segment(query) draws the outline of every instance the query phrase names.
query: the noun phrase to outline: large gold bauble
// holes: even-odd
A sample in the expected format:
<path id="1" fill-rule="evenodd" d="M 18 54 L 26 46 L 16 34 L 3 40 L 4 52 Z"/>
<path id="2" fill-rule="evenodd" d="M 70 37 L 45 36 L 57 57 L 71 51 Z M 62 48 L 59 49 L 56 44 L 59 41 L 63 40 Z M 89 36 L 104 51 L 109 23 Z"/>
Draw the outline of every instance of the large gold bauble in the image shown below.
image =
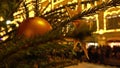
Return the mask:
<path id="1" fill-rule="evenodd" d="M 43 35 L 51 30 L 52 30 L 52 28 L 50 24 L 48 23 L 49 22 L 44 19 L 39 17 L 32 17 L 34 18 L 29 18 L 23 21 L 20 25 L 18 29 L 18 33 L 21 35 L 23 35 L 27 38 L 33 37 L 37 35 L 43 36 L 41 35 Z"/>

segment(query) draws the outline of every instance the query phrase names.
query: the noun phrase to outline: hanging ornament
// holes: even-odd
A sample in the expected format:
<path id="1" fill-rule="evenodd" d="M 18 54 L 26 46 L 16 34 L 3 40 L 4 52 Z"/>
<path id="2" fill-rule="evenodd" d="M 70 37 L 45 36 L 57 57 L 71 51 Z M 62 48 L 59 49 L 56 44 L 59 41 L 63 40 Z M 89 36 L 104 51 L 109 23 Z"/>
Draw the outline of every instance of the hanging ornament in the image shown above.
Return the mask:
<path id="1" fill-rule="evenodd" d="M 80 33 L 81 31 L 81 33 L 90 31 L 90 26 L 89 22 L 87 22 L 84 20 L 75 20 L 74 22 L 73 20 L 73 24 L 75 28 L 74 32 L 75 30 L 76 33 Z"/>
<path id="2" fill-rule="evenodd" d="M 49 22 L 44 19 L 39 17 L 32 17 L 34 18 L 29 18 L 23 21 L 20 25 L 18 29 L 18 34 L 21 35 L 25 36 L 27 38 L 33 37 L 37 35 L 43 36 L 41 35 L 43 35 L 53 29 L 52 28 L 51 25 L 48 23 Z"/>
<path id="3" fill-rule="evenodd" d="M 75 28 L 73 32 L 74 43 L 73 47 L 74 45 L 73 50 L 76 50 L 78 42 L 79 43 L 81 43 L 81 46 L 87 58 L 89 59 L 88 54 L 86 47 L 86 45 L 83 40 L 86 39 L 84 38 L 91 35 L 89 22 L 87 22 L 84 20 L 76 20 L 72 22 Z"/>

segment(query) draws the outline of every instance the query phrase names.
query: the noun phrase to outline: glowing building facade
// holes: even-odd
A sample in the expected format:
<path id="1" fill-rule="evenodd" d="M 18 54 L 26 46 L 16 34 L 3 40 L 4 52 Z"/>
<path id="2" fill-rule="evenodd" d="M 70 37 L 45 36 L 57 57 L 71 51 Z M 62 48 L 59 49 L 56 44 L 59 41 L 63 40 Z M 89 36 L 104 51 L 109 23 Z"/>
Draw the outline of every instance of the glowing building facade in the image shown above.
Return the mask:
<path id="1" fill-rule="evenodd" d="M 90 16 L 86 17 L 87 20 L 93 23 L 95 31 L 93 34 L 94 34 L 95 38 L 94 40 L 96 41 L 101 45 L 105 45 L 107 41 L 111 40 L 116 41 L 116 40 L 120 40 L 119 37 L 120 39 L 120 7 L 118 6 L 116 7 L 112 7 L 106 10 L 102 11 L 101 11 L 97 14 Z M 59 5 L 63 5 L 69 3 L 78 1 L 81 2 L 81 9 L 83 12 L 83 10 L 91 8 L 100 4 L 104 2 L 107 2 L 111 0 L 73 0 L 69 1 L 71 0 L 64 2 L 63 0 L 54 0 L 54 2 L 55 2 L 53 6 L 56 7 L 61 6 Z"/>
<path id="2" fill-rule="evenodd" d="M 106 44 L 106 42 L 111 40 L 112 41 L 116 42 L 117 40 L 117 44 L 120 40 L 119 37 L 120 39 L 120 7 L 118 6 L 116 7 L 112 7 L 106 10 L 102 11 L 101 11 L 97 14 L 95 16 L 96 23 L 97 29 L 94 33 L 96 39 L 100 45 L 102 45 Z M 83 0 L 82 3 L 84 5 L 84 9 L 87 8 L 93 7 L 102 3 L 103 2 L 107 2 L 111 0 L 96 0 L 92 1 L 94 0 L 89 0 L 90 1 L 92 2 L 87 2 L 88 0 Z M 89 16 L 89 19 L 93 17 L 94 19 L 94 16 Z"/>

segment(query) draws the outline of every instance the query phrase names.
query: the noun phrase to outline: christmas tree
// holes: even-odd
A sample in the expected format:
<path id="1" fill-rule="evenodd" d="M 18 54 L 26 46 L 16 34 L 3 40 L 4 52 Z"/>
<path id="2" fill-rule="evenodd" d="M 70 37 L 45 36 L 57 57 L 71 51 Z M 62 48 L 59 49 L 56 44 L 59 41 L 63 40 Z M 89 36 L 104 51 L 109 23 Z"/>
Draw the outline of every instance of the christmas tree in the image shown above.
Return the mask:
<path id="1" fill-rule="evenodd" d="M 0 30 L 1 28 L 0 32 L 2 33 L 0 36 L 1 41 L 0 42 L 1 46 L 0 44 L 1 51 L 0 49 L 0 68 L 21 68 L 19 67 L 26 68 L 51 68 L 55 68 L 65 67 L 65 66 L 74 64 L 78 63 L 78 62 L 75 57 L 74 51 L 76 50 L 76 45 L 80 42 L 85 54 L 88 59 L 87 52 L 85 48 L 84 39 L 87 37 L 91 36 L 93 31 L 93 28 L 90 28 L 90 25 L 83 20 L 85 20 L 83 17 L 99 13 L 100 10 L 104 10 L 112 6 L 118 6 L 120 3 L 120 1 L 119 0 L 115 0 L 107 2 L 108 3 L 104 2 L 101 4 L 86 10 L 82 11 L 79 10 L 79 7 L 77 7 L 78 11 L 70 11 L 72 10 L 70 9 L 75 10 L 76 5 L 77 5 L 81 4 L 79 2 L 77 3 L 67 4 L 54 9 L 47 12 L 44 12 L 48 7 L 50 4 L 51 3 L 47 1 L 45 2 L 44 3 L 38 0 L 26 3 L 26 1 L 18 0 L 13 0 L 12 2 L 10 1 L 2 1 L 0 7 L 1 8 L 0 13 Z M 6 24 L 6 21 L 9 22 L 8 20 L 13 20 L 18 16 L 14 16 L 13 14 L 21 9 L 18 8 L 22 6 L 23 8 L 23 12 L 21 13 L 22 17 L 22 22 L 18 21 L 15 22 L 17 23 L 10 24 Z M 30 19 L 29 12 L 31 11 L 28 6 L 28 5 L 32 4 L 33 6 L 34 16 L 31 18 Z M 42 7 L 43 5 L 47 7 L 44 8 Z M 77 12 L 74 14 L 72 14 L 72 12 Z M 72 42 L 68 40 L 68 39 L 72 40 Z M 73 42 L 74 40 L 75 42 L 74 44 Z"/>

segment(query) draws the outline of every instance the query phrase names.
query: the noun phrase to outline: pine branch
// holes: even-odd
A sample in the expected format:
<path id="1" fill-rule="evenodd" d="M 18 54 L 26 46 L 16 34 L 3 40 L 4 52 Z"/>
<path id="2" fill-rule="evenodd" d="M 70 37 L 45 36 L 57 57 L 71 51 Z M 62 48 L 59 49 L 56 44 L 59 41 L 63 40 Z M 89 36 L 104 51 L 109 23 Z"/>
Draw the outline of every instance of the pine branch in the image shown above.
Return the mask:
<path id="1" fill-rule="evenodd" d="M 0 56 L 1 63 L 5 62 L 10 65 L 13 65 L 15 61 L 17 65 L 18 63 L 25 60 L 26 59 L 31 60 L 35 58 L 32 58 L 36 56 L 36 60 L 38 57 L 40 60 L 40 56 L 41 58 L 43 53 L 44 55 L 43 56 L 45 57 L 45 53 L 47 55 L 51 54 L 50 53 L 54 48 L 58 51 L 62 50 L 64 50 L 60 48 L 63 47 L 61 48 L 66 48 L 60 45 L 57 46 L 58 45 L 55 45 L 55 47 L 53 47 L 50 45 L 45 46 L 44 49 L 43 48 L 41 44 L 35 44 L 33 48 L 33 44 L 32 43 L 32 48 L 29 44 L 27 47 L 23 48 L 22 49 L 21 46 L 19 50 L 18 47 L 15 47 L 10 50 L 11 51 L 12 49 L 12 52 L 9 52 L 9 50 L 7 55 L 2 55 L 4 54 L 0 55 L 3 57 L 2 60 Z M 30 56 L 34 56 L 30 59 L 27 59 L 30 58 Z M 50 52 L 49 53 L 47 53 L 49 49 Z M 56 47 L 59 48 L 57 50 Z M 61 51 L 60 54 L 62 54 Z M 68 47 L 67 49 L 69 50 Z M 50 49 L 51 47 L 51 51 Z M 42 48 L 43 50 L 41 50 Z M 28 58 L 26 58 L 27 56 Z"/>

